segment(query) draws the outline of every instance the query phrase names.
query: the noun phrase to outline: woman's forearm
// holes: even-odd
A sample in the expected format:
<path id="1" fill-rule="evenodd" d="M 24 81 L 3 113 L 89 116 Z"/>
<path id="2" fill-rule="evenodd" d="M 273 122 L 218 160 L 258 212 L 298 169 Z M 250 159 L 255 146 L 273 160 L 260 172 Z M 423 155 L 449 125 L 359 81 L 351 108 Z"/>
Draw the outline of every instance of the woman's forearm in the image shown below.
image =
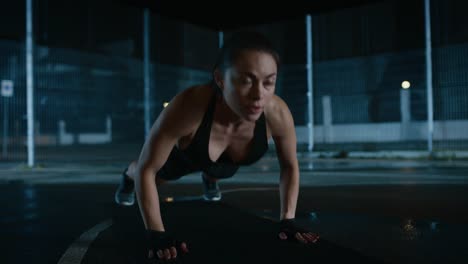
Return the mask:
<path id="1" fill-rule="evenodd" d="M 280 198 L 281 210 L 280 219 L 290 219 L 295 217 L 297 202 L 299 191 L 299 172 L 298 168 L 293 167 L 281 168 L 280 185 Z"/>
<path id="2" fill-rule="evenodd" d="M 149 229 L 159 231 L 165 231 L 161 216 L 159 199 L 157 187 L 155 183 L 154 172 L 147 170 L 140 173 L 138 173 L 135 180 L 136 194 L 140 210 L 146 229 Z"/>

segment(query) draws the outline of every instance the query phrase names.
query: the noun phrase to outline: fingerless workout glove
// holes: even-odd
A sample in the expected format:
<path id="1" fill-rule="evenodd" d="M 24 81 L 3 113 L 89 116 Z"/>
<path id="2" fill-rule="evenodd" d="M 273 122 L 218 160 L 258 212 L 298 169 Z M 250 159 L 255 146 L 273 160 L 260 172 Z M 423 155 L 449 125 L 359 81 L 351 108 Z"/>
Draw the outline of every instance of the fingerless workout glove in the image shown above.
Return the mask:
<path id="1" fill-rule="evenodd" d="M 310 232 L 306 230 L 297 226 L 295 223 L 295 219 L 284 219 L 280 221 L 279 226 L 279 233 L 284 232 L 286 235 L 288 240 L 296 240 L 295 237 L 296 233 L 306 233 Z"/>
<path id="2" fill-rule="evenodd" d="M 147 230 L 146 233 L 148 250 L 153 250 L 154 255 L 156 256 L 158 250 L 170 249 L 171 247 L 175 247 L 179 253 L 179 250 L 180 252 L 182 242 L 177 240 L 169 234 L 167 232 L 151 230 Z"/>

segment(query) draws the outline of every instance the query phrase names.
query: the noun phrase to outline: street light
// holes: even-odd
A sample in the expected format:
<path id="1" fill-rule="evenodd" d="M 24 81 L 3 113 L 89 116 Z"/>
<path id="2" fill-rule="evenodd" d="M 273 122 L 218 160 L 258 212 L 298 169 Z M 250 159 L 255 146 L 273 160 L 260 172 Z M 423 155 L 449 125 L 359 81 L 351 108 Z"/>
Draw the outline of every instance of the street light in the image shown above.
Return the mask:
<path id="1" fill-rule="evenodd" d="M 403 81 L 401 85 L 403 89 L 409 89 L 411 85 L 409 81 Z"/>

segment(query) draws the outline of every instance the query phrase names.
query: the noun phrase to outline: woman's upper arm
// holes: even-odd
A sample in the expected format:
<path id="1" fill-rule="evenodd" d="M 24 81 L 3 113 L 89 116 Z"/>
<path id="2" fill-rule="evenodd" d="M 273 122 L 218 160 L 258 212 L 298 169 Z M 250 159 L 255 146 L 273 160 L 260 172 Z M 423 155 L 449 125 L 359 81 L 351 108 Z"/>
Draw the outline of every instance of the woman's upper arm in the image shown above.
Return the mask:
<path id="1" fill-rule="evenodd" d="M 190 99 L 192 91 L 187 91 L 176 96 L 170 103 L 161 113 L 153 125 L 142 149 L 138 162 L 138 170 L 142 172 L 150 170 L 153 175 L 164 165 L 172 149 L 179 139 L 184 136 L 191 133 L 197 121 L 197 109 L 194 109 L 193 97 Z"/>
<path id="2" fill-rule="evenodd" d="M 286 167 L 297 166 L 297 141 L 294 121 L 291 113 L 286 103 L 280 97 L 275 97 L 272 105 L 267 114 L 267 119 L 268 125 L 271 131 L 271 134 L 275 144 L 278 157 L 281 167 Z"/>

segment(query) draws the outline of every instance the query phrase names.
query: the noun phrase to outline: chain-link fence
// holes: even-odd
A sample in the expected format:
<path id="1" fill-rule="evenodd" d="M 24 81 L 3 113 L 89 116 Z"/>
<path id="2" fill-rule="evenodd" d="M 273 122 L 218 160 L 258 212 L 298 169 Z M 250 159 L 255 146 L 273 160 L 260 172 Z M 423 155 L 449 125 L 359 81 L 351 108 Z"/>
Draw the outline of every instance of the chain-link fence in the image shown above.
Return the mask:
<path id="1" fill-rule="evenodd" d="M 24 139 L 26 138 L 26 107 L 25 84 L 26 80 L 24 72 L 24 50 L 17 42 L 9 41 L 0 41 L 0 76 L 3 91 L 4 86 L 10 86 L 11 93 L 6 94 L 2 91 L 0 111 L 2 120 L 1 122 L 2 126 L 1 132 L 2 160 L 13 159 L 23 159 L 26 151 L 26 147 Z"/>
<path id="2" fill-rule="evenodd" d="M 142 48 L 144 24 L 142 9 L 126 7 L 112 1 L 68 6 L 52 1 L 38 1 L 34 6 L 35 35 L 34 56 L 34 145 L 35 161 L 48 161 L 73 162 L 80 160 L 111 160 L 121 155 L 136 158 L 145 136 L 145 114 L 143 49 Z M 217 45 L 217 33 L 154 15 L 149 20 L 149 96 L 149 119 L 152 123 L 163 108 L 164 103 L 170 101 L 175 94 L 188 87 L 210 81 L 211 74 L 206 65 L 213 63 Z M 14 92 L 11 97 L 1 97 L 0 115 L 2 119 L 1 141 L 3 161 L 27 161 L 27 123 L 25 42 L 0 39 L 0 79 L 13 84 Z M 213 49 L 213 54 L 205 54 L 206 61 L 200 62 L 200 45 L 204 53 Z M 73 8 L 85 11 L 84 20 Z M 104 11 L 107 20 L 101 18 Z M 60 23 L 47 26 L 53 22 Z"/>
<path id="3" fill-rule="evenodd" d="M 313 143 L 315 151 L 330 151 L 428 150 L 428 108 L 424 1 L 383 1 L 376 4 L 332 12 L 313 16 L 313 66 Z M 466 74 L 467 62 L 468 32 L 461 30 L 468 21 L 459 10 L 467 5 L 457 1 L 438 1 L 431 1 L 433 98 L 433 151 L 455 151 L 468 149 L 468 134 L 464 133 L 468 128 L 468 86 Z M 277 41 L 287 62 L 282 68 L 281 79 L 278 83 L 278 93 L 289 105 L 296 121 L 299 145 L 308 145 L 308 116 L 305 18 L 256 28 L 272 35 L 283 29 L 283 38 Z M 301 52 L 301 56 L 288 53 L 291 49 Z"/>
<path id="4" fill-rule="evenodd" d="M 313 75 L 313 128 L 314 150 L 376 151 L 381 150 L 427 150 L 428 130 L 424 11 L 424 1 L 382 1 L 375 4 L 322 14 L 314 14 L 312 19 Z M 127 150 L 116 146 L 129 145 L 134 156 L 144 140 L 143 15 L 142 10 L 109 9 L 107 21 L 98 20 L 100 6 L 88 12 L 87 24 L 78 29 L 73 19 L 63 18 L 63 29 L 73 28 L 83 36 L 60 41 L 61 33 L 65 38 L 73 36 L 52 26 L 47 30 L 43 23 L 39 23 L 38 36 L 34 51 L 34 138 L 37 160 L 54 160 L 99 159 L 116 149 L 121 153 Z M 468 149 L 468 77 L 467 73 L 468 63 L 468 21 L 461 10 L 468 5 L 457 1 L 431 0 L 432 41 L 434 132 L 434 151 Z M 150 26 L 150 121 L 154 121 L 166 102 L 183 89 L 193 85 L 207 82 L 211 77 L 210 71 L 218 49 L 218 33 L 179 22 L 152 15 Z M 299 145 L 307 145 L 309 129 L 305 17 L 256 27 L 271 38 L 278 49 L 282 60 L 276 91 L 289 105 L 296 123 Z M 1 132 L 2 160 L 24 161 L 27 157 L 26 132 L 26 83 L 25 46 L 23 41 L 3 39 L 0 43 L 0 77 L 6 87 L 13 87 L 13 95 L 1 97 L 0 115 L 2 127 Z M 45 16 L 45 5 L 35 13 L 39 18 Z M 119 25 L 124 33 L 117 35 Z M 79 45 L 84 37 L 88 43 Z M 105 30 L 114 30 L 113 35 Z"/>

